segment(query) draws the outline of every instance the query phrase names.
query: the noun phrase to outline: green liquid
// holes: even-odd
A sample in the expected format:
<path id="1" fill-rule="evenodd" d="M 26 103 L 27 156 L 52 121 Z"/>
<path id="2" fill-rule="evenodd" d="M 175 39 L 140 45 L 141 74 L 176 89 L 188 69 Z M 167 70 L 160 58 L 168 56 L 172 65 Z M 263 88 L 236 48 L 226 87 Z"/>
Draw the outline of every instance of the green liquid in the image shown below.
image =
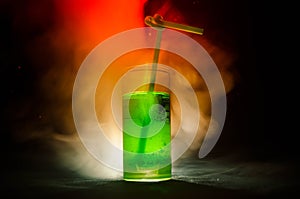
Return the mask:
<path id="1" fill-rule="evenodd" d="M 170 97 L 168 93 L 162 92 L 147 92 L 137 91 L 139 92 L 128 93 L 123 96 L 123 167 L 124 171 L 123 176 L 124 180 L 131 181 L 159 181 L 171 179 L 171 152 L 170 113 Z"/>

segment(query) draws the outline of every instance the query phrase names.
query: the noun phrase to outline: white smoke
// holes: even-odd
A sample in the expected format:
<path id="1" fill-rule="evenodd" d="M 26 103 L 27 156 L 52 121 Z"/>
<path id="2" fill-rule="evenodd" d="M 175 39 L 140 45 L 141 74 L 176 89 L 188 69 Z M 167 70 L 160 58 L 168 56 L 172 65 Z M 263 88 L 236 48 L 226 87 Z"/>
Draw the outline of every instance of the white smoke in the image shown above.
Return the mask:
<path id="1" fill-rule="evenodd" d="M 72 91 L 77 72 L 81 64 L 94 47 L 110 36 L 125 30 L 143 26 L 143 1 L 136 0 L 130 2 L 130 6 L 126 6 L 126 11 L 119 5 L 127 5 L 127 1 L 98 1 L 88 0 L 84 1 L 59 0 L 49 3 L 53 11 L 48 11 L 45 15 L 41 12 L 37 12 L 38 17 L 31 13 L 32 10 L 48 10 L 47 6 L 38 1 L 30 1 L 15 18 L 15 29 L 21 33 L 26 33 L 26 28 L 18 25 L 23 23 L 28 24 L 30 21 L 30 28 L 42 26 L 46 31 L 35 37 L 25 46 L 28 56 L 40 76 L 37 83 L 40 96 L 39 100 L 40 106 L 37 110 L 42 129 L 37 129 L 36 124 L 21 123 L 21 126 L 26 126 L 22 133 L 16 128 L 14 137 L 19 140 L 24 141 L 33 139 L 46 140 L 56 152 L 56 157 L 60 166 L 76 171 L 80 174 L 86 176 L 107 179 L 118 179 L 122 176 L 120 172 L 110 168 L 97 160 L 84 146 L 78 136 L 74 123 L 72 113 Z M 183 59 L 165 52 L 161 52 L 160 59 L 165 65 L 173 67 L 187 79 L 195 90 L 199 105 L 201 109 L 199 125 L 200 127 L 192 144 L 188 143 L 183 145 L 190 145 L 186 155 L 194 155 L 198 152 L 210 121 L 210 99 L 205 83 L 199 74 Z M 234 84 L 233 78 L 229 68 L 233 61 L 233 56 L 200 38 L 200 42 L 213 57 L 221 72 L 225 84 L 226 92 L 230 91 Z M 175 99 L 172 112 L 173 128 L 174 132 L 180 131 L 183 137 L 182 144 L 185 136 L 194 130 L 193 126 L 187 122 L 184 126 L 179 126 L 181 119 L 181 112 L 176 108 L 179 104 Z M 116 132 L 115 124 L 112 120 L 107 103 L 100 107 L 96 104 L 98 118 L 102 118 L 103 114 L 107 114 L 108 120 L 104 119 L 105 129 L 109 132 Z M 137 55 L 133 54 L 131 58 L 124 59 L 127 64 L 140 60 L 151 62 L 153 53 L 151 49 Z M 111 83 L 115 82 L 117 77 L 127 69 L 122 61 L 111 71 L 113 75 L 108 77 Z M 184 109 L 190 110 L 190 116 L 195 117 L 193 112 L 196 108 L 186 97 L 180 106 Z M 33 101 L 27 106 L 19 109 L 21 117 L 25 117 L 30 111 L 35 109 L 36 105 Z M 120 145 L 120 135 L 111 134 L 107 135 L 116 145 Z M 40 16 L 51 21 L 52 25 L 42 24 L 43 20 L 37 20 Z M 109 90 L 112 85 L 104 83 L 99 86 L 105 94 L 105 85 Z M 87 130 L 94 127 L 86 121 Z M 190 92 L 181 87 L 181 93 Z M 114 10 L 114 12 L 103 12 L 106 10 Z M 119 13 L 114 17 L 112 13 Z M 108 150 L 107 154 L 113 156 Z M 123 70 L 119 69 L 121 64 Z M 83 9 L 83 5 L 88 6 Z"/>

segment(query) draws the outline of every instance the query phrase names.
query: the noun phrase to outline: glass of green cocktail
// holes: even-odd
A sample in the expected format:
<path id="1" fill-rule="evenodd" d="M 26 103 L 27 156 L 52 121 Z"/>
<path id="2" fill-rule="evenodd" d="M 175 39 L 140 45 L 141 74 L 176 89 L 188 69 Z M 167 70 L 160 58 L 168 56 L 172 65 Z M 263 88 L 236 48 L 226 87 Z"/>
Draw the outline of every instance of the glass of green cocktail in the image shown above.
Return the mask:
<path id="1" fill-rule="evenodd" d="M 159 181 L 171 179 L 172 174 L 171 153 L 171 140 L 170 107 L 170 93 L 165 90 L 167 89 L 161 89 L 157 86 L 152 89 L 148 89 L 147 84 L 147 78 L 144 78 L 144 89 L 140 89 L 123 94 L 122 100 L 123 124 L 123 176 L 125 181 Z M 157 78 L 162 78 L 162 80 L 157 79 L 158 82 L 163 81 L 165 82 L 169 81 L 168 72 L 157 70 L 156 72 Z M 146 77 L 149 71 L 145 70 L 140 70 L 136 71 L 132 71 L 133 77 Z"/>

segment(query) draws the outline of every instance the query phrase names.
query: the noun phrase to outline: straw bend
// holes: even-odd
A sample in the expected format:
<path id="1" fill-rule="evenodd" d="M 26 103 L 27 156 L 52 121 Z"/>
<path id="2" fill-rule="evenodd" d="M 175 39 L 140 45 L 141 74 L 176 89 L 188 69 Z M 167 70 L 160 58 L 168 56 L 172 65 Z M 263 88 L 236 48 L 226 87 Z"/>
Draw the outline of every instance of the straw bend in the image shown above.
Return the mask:
<path id="1" fill-rule="evenodd" d="M 149 26 L 153 27 L 168 28 L 174 29 L 178 30 L 202 35 L 204 30 L 201 28 L 185 25 L 172 22 L 166 21 L 163 20 L 162 16 L 161 16 L 157 14 L 153 16 L 155 17 L 150 16 L 146 16 L 144 22 Z"/>

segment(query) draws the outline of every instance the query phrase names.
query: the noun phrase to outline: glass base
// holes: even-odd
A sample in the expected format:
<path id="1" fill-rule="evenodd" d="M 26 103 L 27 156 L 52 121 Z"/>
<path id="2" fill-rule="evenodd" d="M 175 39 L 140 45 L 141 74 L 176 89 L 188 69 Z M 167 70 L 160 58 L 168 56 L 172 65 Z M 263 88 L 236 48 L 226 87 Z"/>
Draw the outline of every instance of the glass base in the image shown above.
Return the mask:
<path id="1" fill-rule="evenodd" d="M 166 178 L 151 179 L 147 178 L 143 179 L 139 179 L 127 178 L 129 179 L 125 178 L 124 179 L 125 181 L 134 182 L 157 182 L 171 180 L 171 177 L 168 177 Z"/>
<path id="2" fill-rule="evenodd" d="M 156 182 L 169 180 L 172 178 L 171 165 L 168 165 L 168 166 L 158 170 L 153 170 L 146 172 L 145 171 L 141 172 L 124 172 L 123 175 L 123 179 L 126 181 L 145 182 Z"/>

